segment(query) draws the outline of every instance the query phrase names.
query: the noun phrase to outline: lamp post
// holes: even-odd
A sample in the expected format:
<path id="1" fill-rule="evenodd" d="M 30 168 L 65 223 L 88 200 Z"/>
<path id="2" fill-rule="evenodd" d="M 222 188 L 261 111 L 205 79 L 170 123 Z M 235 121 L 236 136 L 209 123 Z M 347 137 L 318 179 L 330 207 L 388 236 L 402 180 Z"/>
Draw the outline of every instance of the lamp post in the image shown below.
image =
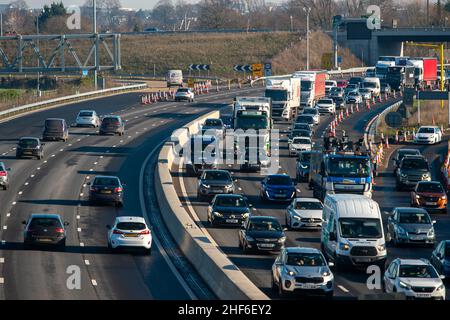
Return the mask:
<path id="1" fill-rule="evenodd" d="M 37 96 L 40 97 L 40 73 L 38 70 L 37 75 Z M 36 33 L 38 37 L 39 35 L 39 15 L 37 15 L 36 18 Z M 39 51 L 40 46 L 39 37 L 37 39 L 37 50 Z M 37 67 L 39 68 L 40 66 L 40 60 L 38 55 Z"/>
<path id="2" fill-rule="evenodd" d="M 303 7 L 303 11 L 306 12 L 307 16 L 307 58 L 306 69 L 309 70 L 309 59 L 310 55 L 309 48 L 309 32 L 310 34 L 309 25 L 309 15 L 311 11 L 311 8 L 309 8 Z"/>
<path id="3" fill-rule="evenodd" d="M 97 21 L 96 4 L 96 0 L 93 0 L 93 24 L 94 42 L 95 40 L 94 47 L 94 67 L 95 65 L 94 72 L 94 87 L 96 91 L 97 89 L 97 58 L 98 60 L 97 54 L 98 56 L 97 47 Z"/>

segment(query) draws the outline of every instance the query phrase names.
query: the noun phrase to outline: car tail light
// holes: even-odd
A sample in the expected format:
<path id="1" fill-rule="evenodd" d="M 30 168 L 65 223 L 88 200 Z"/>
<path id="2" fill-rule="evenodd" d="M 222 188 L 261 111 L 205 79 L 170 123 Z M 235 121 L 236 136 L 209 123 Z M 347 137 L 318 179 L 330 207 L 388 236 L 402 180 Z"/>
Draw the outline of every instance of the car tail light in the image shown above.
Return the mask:
<path id="1" fill-rule="evenodd" d="M 64 229 L 62 228 L 56 228 L 55 232 L 56 230 L 56 233 L 64 233 Z"/>
<path id="2" fill-rule="evenodd" d="M 0 171 L 0 177 L 3 177 L 7 175 L 6 171 Z"/>
<path id="3" fill-rule="evenodd" d="M 120 187 L 116 187 L 114 190 L 115 194 L 116 193 L 122 192 L 123 189 Z"/>
<path id="4" fill-rule="evenodd" d="M 119 231 L 121 230 L 114 229 L 113 232 L 113 234 L 122 234 L 125 232 Z"/>
<path id="5" fill-rule="evenodd" d="M 150 230 L 145 230 L 139 233 L 145 235 L 147 234 L 150 234 Z"/>

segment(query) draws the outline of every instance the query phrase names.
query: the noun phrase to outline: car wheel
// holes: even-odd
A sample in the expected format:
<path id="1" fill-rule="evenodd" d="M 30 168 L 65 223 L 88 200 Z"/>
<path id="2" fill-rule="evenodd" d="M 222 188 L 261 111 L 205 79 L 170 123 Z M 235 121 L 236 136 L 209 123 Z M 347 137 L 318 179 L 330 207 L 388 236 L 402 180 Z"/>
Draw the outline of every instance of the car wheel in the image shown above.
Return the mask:
<path id="1" fill-rule="evenodd" d="M 3 190 L 7 190 L 8 189 L 8 185 L 4 185 L 3 188 Z"/>
<path id="2" fill-rule="evenodd" d="M 247 246 L 245 242 L 243 242 L 242 245 L 242 249 L 244 254 L 249 252 L 249 248 Z"/>
<path id="3" fill-rule="evenodd" d="M 286 293 L 285 291 L 282 287 L 281 282 L 278 286 L 278 294 L 280 298 L 284 298 L 286 297 Z"/>
<path id="4" fill-rule="evenodd" d="M 272 283 L 271 288 L 273 292 L 276 292 L 278 288 L 277 284 L 276 284 L 273 275 L 272 278 Z"/>

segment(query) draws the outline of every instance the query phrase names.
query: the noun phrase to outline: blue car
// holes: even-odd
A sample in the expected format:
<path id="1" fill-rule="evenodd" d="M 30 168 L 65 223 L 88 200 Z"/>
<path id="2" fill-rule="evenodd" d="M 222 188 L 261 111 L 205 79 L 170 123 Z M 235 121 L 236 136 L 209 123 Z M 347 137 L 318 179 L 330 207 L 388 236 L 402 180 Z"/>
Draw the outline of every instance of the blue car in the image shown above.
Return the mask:
<path id="1" fill-rule="evenodd" d="M 290 201 L 296 197 L 296 190 L 294 182 L 288 175 L 284 174 L 274 174 L 266 177 L 261 183 L 261 196 L 262 200 L 279 201 Z"/>
<path id="2" fill-rule="evenodd" d="M 442 240 L 436 247 L 431 256 L 430 262 L 436 269 L 439 273 L 445 276 L 447 280 L 450 276 L 450 240 Z"/>

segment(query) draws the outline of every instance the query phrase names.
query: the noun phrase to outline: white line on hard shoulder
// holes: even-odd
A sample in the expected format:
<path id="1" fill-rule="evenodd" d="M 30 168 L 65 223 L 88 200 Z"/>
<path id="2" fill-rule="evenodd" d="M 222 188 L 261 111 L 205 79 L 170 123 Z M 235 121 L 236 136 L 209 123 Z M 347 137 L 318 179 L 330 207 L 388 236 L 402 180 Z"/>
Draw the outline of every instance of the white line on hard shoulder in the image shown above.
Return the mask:
<path id="1" fill-rule="evenodd" d="M 341 285 L 338 285 L 338 288 L 342 290 L 343 292 L 347 293 L 350 291 Z"/>

